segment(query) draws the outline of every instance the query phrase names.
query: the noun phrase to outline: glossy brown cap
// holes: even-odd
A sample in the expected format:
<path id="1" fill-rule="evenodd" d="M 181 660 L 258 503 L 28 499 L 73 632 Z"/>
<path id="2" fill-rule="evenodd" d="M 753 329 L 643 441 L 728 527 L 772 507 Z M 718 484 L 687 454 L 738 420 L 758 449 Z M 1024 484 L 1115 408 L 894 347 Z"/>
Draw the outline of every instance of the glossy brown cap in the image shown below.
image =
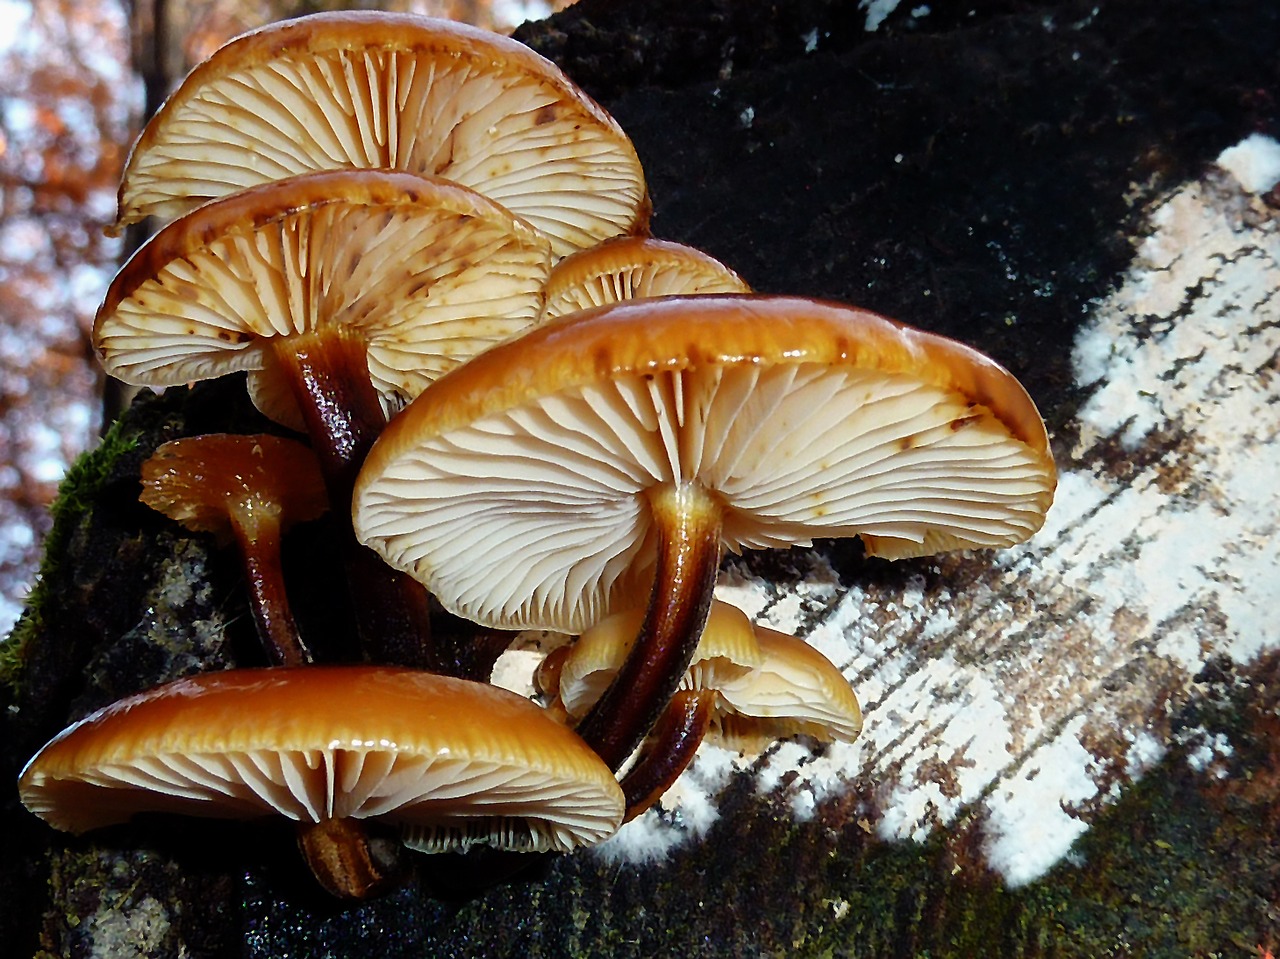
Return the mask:
<path id="1" fill-rule="evenodd" d="M 271 435 L 208 434 L 172 440 L 161 445 L 142 466 L 142 502 L 193 531 L 210 532 L 225 540 L 231 536 L 230 508 L 265 511 L 275 514 L 281 530 L 318 517 L 328 509 L 329 501 L 317 460 L 310 448 L 296 441 Z"/>
<path id="2" fill-rule="evenodd" d="M 369 372 L 388 412 L 393 412 L 442 372 L 537 320 L 551 257 L 545 238 L 497 204 L 467 188 L 441 180 L 387 171 L 350 170 L 314 173 L 260 186 L 205 205 L 167 226 L 136 252 L 112 282 L 94 323 L 93 343 L 108 373 L 132 384 L 164 387 L 250 370 L 250 392 L 268 416 L 297 426 L 286 387 L 255 382 L 278 377 L 266 342 L 332 324 L 350 325 L 367 343 Z"/>
<path id="3" fill-rule="evenodd" d="M 623 237 L 608 241 L 566 257 L 557 264 L 547 282 L 543 319 L 621 301 L 671 295 L 750 292 L 749 287 L 734 271 L 709 255 L 690 246 L 648 237 Z"/>
<path id="4" fill-rule="evenodd" d="M 320 13 L 272 24 L 234 39 L 193 70 L 147 125 L 130 155 L 120 188 L 118 228 L 151 215 L 170 220 L 211 199 L 268 181 L 321 169 L 380 168 L 444 177 L 488 195 L 548 235 L 558 256 L 616 235 L 646 231 L 650 207 L 641 166 L 633 146 L 612 117 L 574 85 L 554 64 L 512 39 L 458 23 L 413 15 L 370 11 Z"/>
<path id="5" fill-rule="evenodd" d="M 862 536 L 872 554 L 895 558 L 966 547 L 1003 547 L 1025 540 L 1042 525 L 1056 481 L 1043 422 L 1023 387 L 1003 368 L 971 348 L 852 307 L 792 297 L 711 295 L 631 301 L 577 313 L 534 327 L 443 377 L 392 423 L 373 448 L 357 483 L 354 520 L 360 539 L 429 587 L 449 609 L 493 626 L 579 632 L 648 591 L 654 560 L 654 526 L 646 491 L 662 485 L 697 483 L 723 505 L 723 545 L 732 550 L 808 544 L 814 537 Z"/>
<path id="6" fill-rule="evenodd" d="M 128 698 L 91 715 L 58 735 L 28 763 L 18 783 L 22 803 L 56 828 L 77 833 L 125 821 L 139 812 L 166 812 L 225 818 L 249 818 L 276 814 L 304 823 L 344 817 L 371 818 L 437 829 L 510 829 L 512 821 L 537 834 L 548 848 L 565 849 L 602 839 L 617 829 L 624 803 L 612 774 L 576 735 L 524 698 L 491 686 L 406 669 L 369 666 L 310 666 L 201 674 Z"/>

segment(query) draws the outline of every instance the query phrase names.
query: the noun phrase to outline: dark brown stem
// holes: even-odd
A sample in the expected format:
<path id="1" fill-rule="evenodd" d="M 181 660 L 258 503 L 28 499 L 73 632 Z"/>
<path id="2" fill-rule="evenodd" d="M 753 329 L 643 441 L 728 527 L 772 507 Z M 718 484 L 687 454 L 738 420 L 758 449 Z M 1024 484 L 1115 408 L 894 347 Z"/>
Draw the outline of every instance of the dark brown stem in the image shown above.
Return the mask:
<path id="1" fill-rule="evenodd" d="M 341 524 L 347 576 L 363 651 L 372 661 L 422 668 L 436 668 L 430 636 L 428 593 L 410 577 L 389 567 L 375 552 L 357 542 L 350 520 L 355 479 L 371 446 L 385 426 L 386 418 L 368 372 L 366 345 L 359 335 L 340 325 L 275 341 L 274 358 L 289 380 L 324 474 L 331 505 Z"/>
<path id="2" fill-rule="evenodd" d="M 343 899 L 364 899 L 384 891 L 395 883 L 399 866 L 389 854 L 392 847 L 372 841 L 363 822 L 350 819 L 330 819 L 315 823 L 300 824 L 298 831 L 299 846 L 315 878 L 330 894 Z"/>
<path id="3" fill-rule="evenodd" d="M 328 487 L 333 509 L 349 514 L 355 480 L 368 451 L 385 426 L 386 420 L 378 394 L 369 377 L 366 344 L 358 334 L 343 326 L 335 326 L 274 340 L 275 359 L 289 380 Z"/>
<path id="4" fill-rule="evenodd" d="M 577 731 L 615 772 L 643 740 L 668 705 L 692 659 L 709 612 L 718 565 L 722 510 L 718 500 L 697 483 L 678 483 L 654 488 L 648 493 L 658 537 L 655 578 L 645 618 L 635 642 L 613 682 L 578 725 Z"/>
<path id="5" fill-rule="evenodd" d="M 641 755 L 620 781 L 626 801 L 626 811 L 623 822 L 629 822 L 653 805 L 688 766 L 710 727 L 716 693 L 704 690 L 683 690 L 676 693 L 657 724 Z"/>
<path id="6" fill-rule="evenodd" d="M 351 594 L 357 626 L 366 658 L 372 662 L 449 673 L 448 665 L 437 656 L 431 639 L 428 594 L 422 585 L 407 575 L 391 568 L 373 550 L 356 542 L 349 515 L 344 531 L 348 587 Z"/>
<path id="7" fill-rule="evenodd" d="M 231 524 L 238 543 L 245 569 L 251 607 L 261 640 L 274 665 L 297 666 L 312 663 L 312 656 L 302 640 L 289 606 L 283 577 L 280 547 L 281 532 L 278 512 L 257 508 L 244 509 L 233 506 L 230 511 Z"/>
<path id="8" fill-rule="evenodd" d="M 489 682 L 496 662 L 519 634 L 515 631 L 487 628 L 432 605 L 432 642 L 439 671 L 455 677 L 485 683 Z"/>

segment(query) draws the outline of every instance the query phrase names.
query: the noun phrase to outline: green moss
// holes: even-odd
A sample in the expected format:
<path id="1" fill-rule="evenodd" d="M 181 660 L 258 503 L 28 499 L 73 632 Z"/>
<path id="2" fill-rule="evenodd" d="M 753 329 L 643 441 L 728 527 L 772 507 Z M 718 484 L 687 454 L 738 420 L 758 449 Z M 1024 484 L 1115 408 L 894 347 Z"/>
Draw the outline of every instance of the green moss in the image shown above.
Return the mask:
<path id="1" fill-rule="evenodd" d="M 83 454 L 72 464 L 60 485 L 57 497 L 51 507 L 52 526 L 45 543 L 42 562 L 22 615 L 7 638 L 0 642 L 0 685 L 18 693 L 30 641 L 45 628 L 43 611 L 50 595 L 50 584 L 58 579 L 59 558 L 66 555 L 68 544 L 77 528 L 83 524 L 93 502 L 121 457 L 133 451 L 138 441 L 138 432 L 117 422 L 110 427 L 95 448 Z"/>

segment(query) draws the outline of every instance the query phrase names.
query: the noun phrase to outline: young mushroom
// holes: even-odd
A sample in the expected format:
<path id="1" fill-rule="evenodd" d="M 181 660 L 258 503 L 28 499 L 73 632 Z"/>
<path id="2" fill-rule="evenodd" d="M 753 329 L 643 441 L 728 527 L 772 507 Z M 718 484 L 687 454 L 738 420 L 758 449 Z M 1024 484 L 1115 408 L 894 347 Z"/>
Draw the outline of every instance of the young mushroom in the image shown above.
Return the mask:
<path id="1" fill-rule="evenodd" d="M 689 668 L 667 708 L 620 781 L 628 805 L 624 823 L 641 814 L 665 792 L 689 764 L 703 740 L 742 750 L 758 750 L 772 741 L 801 733 L 822 742 L 855 740 L 862 729 L 861 710 L 852 688 L 835 665 L 802 640 L 753 624 L 743 612 L 725 603 L 713 600 L 708 620 Z M 560 666 L 538 676 L 544 693 L 556 695 L 570 722 L 583 717 L 620 668 L 643 617 L 643 609 L 614 614 L 585 632 L 567 651 Z"/>
<path id="2" fill-rule="evenodd" d="M 607 689 L 622 663 L 643 621 L 645 609 L 637 608 L 609 615 L 588 629 L 573 642 L 556 648 L 558 655 L 549 667 L 545 659 L 534 676 L 537 690 L 560 706 L 571 724 L 582 718 Z M 724 602 L 712 600 L 707 621 L 693 658 L 680 684 L 681 689 L 711 687 L 758 667 L 765 661 L 751 620 L 738 609 Z"/>
<path id="3" fill-rule="evenodd" d="M 820 742 L 854 742 L 862 731 L 862 712 L 854 690 L 837 667 L 807 641 L 757 624 L 754 629 L 763 660 L 761 665 L 721 684 L 716 692 L 732 710 L 721 717 L 717 741 L 726 746 L 744 751 L 761 749 L 763 745 L 785 736 L 802 735 Z"/>
<path id="4" fill-rule="evenodd" d="M 564 314 L 620 301 L 670 295 L 750 292 L 749 287 L 733 270 L 702 251 L 682 244 L 646 237 L 622 237 L 607 241 L 564 258 L 557 263 L 546 284 L 543 318 L 550 319 Z"/>
<path id="5" fill-rule="evenodd" d="M 162 444 L 143 465 L 141 501 L 192 531 L 213 533 L 220 543 L 235 540 L 242 558 L 253 616 L 263 644 L 274 665 L 303 665 L 312 659 L 299 633 L 287 599 L 281 561 L 281 537 L 291 525 L 317 518 L 329 508 L 322 474 L 311 450 L 299 442 L 267 434 L 249 435 L 213 434 L 176 439 Z"/>
<path id="6" fill-rule="evenodd" d="M 968 347 L 855 308 L 800 298 L 714 294 L 632 301 L 572 314 L 536 327 L 441 377 L 395 420 L 373 448 L 356 486 L 356 535 L 396 566 L 428 585 L 446 607 L 489 626 L 581 632 L 610 613 L 649 603 L 639 634 L 616 679 L 578 726 L 579 733 L 616 770 L 644 738 L 669 701 L 693 656 L 709 607 L 722 546 L 734 550 L 808 544 L 813 538 L 861 535 L 870 554 L 896 558 L 959 548 L 1006 546 L 1028 538 L 1042 524 L 1056 481 L 1044 425 L 1021 384 L 997 364 Z"/>
<path id="7" fill-rule="evenodd" d="M 308 174 L 254 188 L 209 203 L 165 227 L 134 254 L 112 282 L 94 323 L 93 342 L 108 373 L 132 384 L 165 388 L 248 369 L 251 395 L 267 415 L 304 426 L 316 451 L 336 515 L 348 516 L 355 473 L 389 415 L 442 371 L 537 320 L 551 257 L 546 238 L 494 202 L 457 184 L 398 172 L 349 170 Z M 351 539 L 346 551 L 363 641 L 405 664 L 420 663 L 417 650 L 426 644 L 426 599 L 418 585 L 397 578 Z"/>
<path id="8" fill-rule="evenodd" d="M 149 122 L 130 154 L 120 188 L 118 228 L 151 215 L 168 219 L 184 214 L 204 201 L 272 180 L 323 169 L 358 168 L 399 170 L 448 178 L 489 196 L 548 235 L 557 257 L 619 234 L 645 232 L 650 204 L 635 148 L 612 117 L 574 85 L 554 64 L 512 39 L 458 23 L 413 15 L 370 11 L 319 13 L 270 25 L 234 39 L 194 69 Z"/>
<path id="9" fill-rule="evenodd" d="M 370 819 L 420 828 L 438 836 L 518 835 L 547 848 L 565 850 L 599 841 L 614 832 L 624 811 L 622 795 L 610 771 L 573 733 L 526 699 L 495 687 L 401 668 L 313 666 L 230 671 L 197 675 L 122 700 L 63 730 L 30 760 L 18 781 L 21 802 L 55 828 L 76 833 L 127 821 L 139 813 L 156 812 L 236 819 L 282 816 L 297 823 L 300 845 L 317 879 L 335 895 L 359 899 L 386 886 L 382 863 L 368 852 L 361 823 Z"/>

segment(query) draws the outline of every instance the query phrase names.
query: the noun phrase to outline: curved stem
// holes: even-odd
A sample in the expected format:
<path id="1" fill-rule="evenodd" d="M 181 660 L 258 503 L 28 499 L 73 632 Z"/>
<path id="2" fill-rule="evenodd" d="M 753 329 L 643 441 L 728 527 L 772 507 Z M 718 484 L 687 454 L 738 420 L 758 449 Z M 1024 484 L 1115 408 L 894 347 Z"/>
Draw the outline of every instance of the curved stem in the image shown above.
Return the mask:
<path id="1" fill-rule="evenodd" d="M 261 640 L 274 665 L 287 666 L 305 665 L 312 662 L 312 656 L 302 639 L 288 603 L 282 571 L 280 547 L 281 534 L 278 511 L 242 508 L 237 504 L 229 509 L 232 526 L 245 568 L 251 608 Z"/>
<path id="2" fill-rule="evenodd" d="M 424 668 L 437 666 L 430 638 L 429 604 L 426 590 L 410 577 L 391 568 L 372 550 L 358 543 L 350 520 L 354 484 L 364 458 L 387 422 L 377 393 L 369 377 L 366 346 L 359 335 L 340 325 L 273 341 L 274 357 L 280 369 L 287 375 L 324 474 L 332 509 L 341 518 L 344 558 L 363 651 L 373 661 Z"/>
<path id="3" fill-rule="evenodd" d="M 686 482 L 655 487 L 648 495 L 658 537 L 655 579 L 644 621 L 628 656 L 612 683 L 576 728 L 579 734 L 615 772 L 646 736 L 669 702 L 691 661 L 708 616 L 718 566 L 722 511 L 719 501 L 698 483 Z"/>
<path id="4" fill-rule="evenodd" d="M 392 884 L 398 871 L 396 863 L 379 857 L 363 822 L 342 818 L 298 825 L 298 846 L 317 881 L 331 894 L 341 899 L 363 899 L 382 892 Z"/>
<path id="5" fill-rule="evenodd" d="M 652 806 L 688 766 L 710 727 L 716 693 L 705 690 L 683 690 L 676 693 L 655 727 L 643 753 L 620 780 L 626 801 L 626 811 L 623 822 L 629 822 Z"/>
<path id="6" fill-rule="evenodd" d="M 274 358 L 287 375 L 325 478 L 333 508 L 349 513 L 356 477 L 368 451 L 385 426 L 386 420 L 378 394 L 369 377 L 366 344 L 358 334 L 343 326 L 333 326 L 273 340 Z"/>
<path id="7" fill-rule="evenodd" d="M 459 678 L 485 683 L 489 682 L 496 662 L 519 634 L 515 631 L 487 628 L 442 609 L 432 606 L 432 641 L 438 670 Z"/>

